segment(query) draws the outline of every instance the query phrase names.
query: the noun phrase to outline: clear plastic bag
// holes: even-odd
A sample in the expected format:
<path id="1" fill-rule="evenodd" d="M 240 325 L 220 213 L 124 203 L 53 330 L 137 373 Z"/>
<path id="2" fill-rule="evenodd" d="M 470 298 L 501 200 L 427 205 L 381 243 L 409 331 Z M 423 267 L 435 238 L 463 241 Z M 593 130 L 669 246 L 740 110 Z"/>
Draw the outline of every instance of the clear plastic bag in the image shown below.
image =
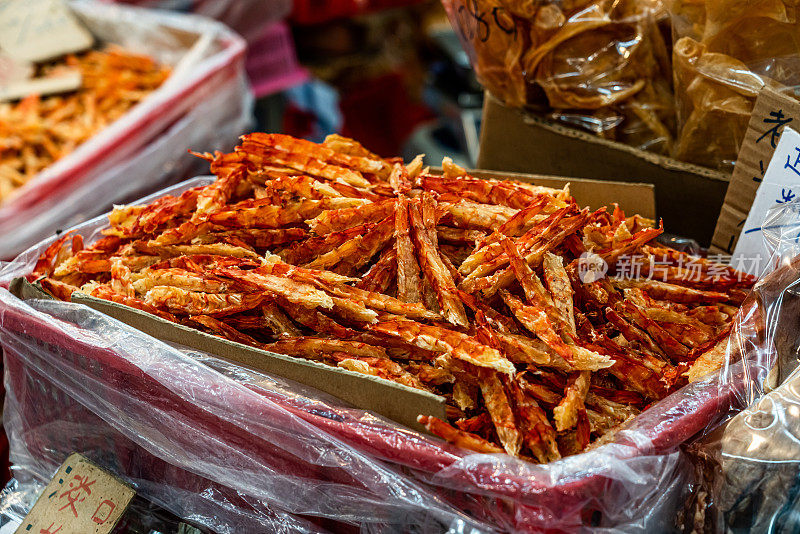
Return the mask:
<path id="1" fill-rule="evenodd" d="M 541 0 L 442 0 L 452 25 L 457 31 L 481 82 L 493 95 L 512 107 L 525 107 L 530 111 L 568 125 L 592 132 L 600 136 L 659 153 L 668 153 L 671 149 L 674 127 L 674 107 L 669 53 L 665 37 L 667 18 L 661 0 L 625 0 L 613 2 L 584 0 L 556 2 Z"/>
<path id="2" fill-rule="evenodd" d="M 678 446 L 755 398 L 773 359 L 770 351 L 752 350 L 752 359 L 741 361 L 739 355 L 750 347 L 762 347 L 764 331 L 757 326 L 764 305 L 752 299 L 743 311 L 729 346 L 730 358 L 723 370 L 689 385 L 652 406 L 615 435 L 614 442 L 541 466 L 503 455 L 474 454 L 363 411 L 347 407 L 337 400 L 307 387 L 238 367 L 201 353 L 171 346 L 81 305 L 48 300 L 21 301 L 0 288 L 0 339 L 5 355 L 5 385 L 7 392 L 4 424 L 9 437 L 13 475 L 23 489 L 44 481 L 70 452 L 79 451 L 134 484 L 139 494 L 173 513 L 221 533 L 341 529 L 346 525 L 360 526 L 363 531 L 414 531 L 489 532 L 610 530 L 636 532 L 663 531 L 682 503 L 692 475 L 691 464 Z M 49 240 L 33 247 L 0 271 L 0 284 L 28 273 Z M 102 216 L 75 229 L 90 243 L 106 222 Z M 161 194 L 172 194 L 207 182 L 212 178 L 199 178 Z"/>
<path id="3" fill-rule="evenodd" d="M 707 0 L 699 1 L 671 0 L 670 9 L 675 39 L 673 55 L 678 132 L 672 155 L 678 159 L 730 172 L 735 162 L 759 90 L 766 85 L 793 97 L 800 86 L 800 7 L 794 0 Z"/>
<path id="4" fill-rule="evenodd" d="M 697 484 L 685 512 L 684 528 L 718 532 L 794 532 L 800 524 L 800 506 L 797 482 L 800 469 L 800 340 L 796 320 L 800 313 L 800 202 L 794 201 L 773 208 L 764 223 L 765 239 L 772 252 L 771 265 L 775 270 L 756 285 L 753 297 L 760 304 L 750 323 L 740 325 L 738 335 L 745 362 L 749 362 L 753 380 L 739 391 L 741 404 L 749 405 L 746 409 L 689 447 L 697 474 Z"/>
<path id="5" fill-rule="evenodd" d="M 210 150 L 228 147 L 252 120 L 252 97 L 244 72 L 244 41 L 220 23 L 196 16 L 113 5 L 91 0 L 74 0 L 70 5 L 100 41 L 118 44 L 135 52 L 147 54 L 173 67 L 173 73 L 161 87 L 119 119 L 29 181 L 0 207 L 0 258 L 11 258 L 29 246 L 53 233 L 104 212 L 112 205 L 164 187 L 170 180 L 183 179 L 197 171 L 197 159 L 187 153 L 187 149 Z M 187 32 L 200 35 L 200 40 L 187 40 Z"/>

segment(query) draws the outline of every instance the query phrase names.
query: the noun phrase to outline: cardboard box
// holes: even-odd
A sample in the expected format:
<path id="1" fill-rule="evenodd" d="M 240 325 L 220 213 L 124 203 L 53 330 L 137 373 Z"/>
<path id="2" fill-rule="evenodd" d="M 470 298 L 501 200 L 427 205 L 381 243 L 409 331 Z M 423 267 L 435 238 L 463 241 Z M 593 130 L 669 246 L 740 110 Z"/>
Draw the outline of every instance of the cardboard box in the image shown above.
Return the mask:
<path id="1" fill-rule="evenodd" d="M 484 105 L 478 167 L 486 169 L 630 182 L 644 182 L 654 184 L 657 216 L 664 219 L 665 230 L 670 233 L 695 239 L 703 246 L 709 246 L 729 183 L 729 176 L 716 171 L 643 151 L 623 144 L 602 139 L 594 135 L 523 114 L 521 111 L 506 107 L 487 93 Z"/>
<path id="2" fill-rule="evenodd" d="M 313 361 L 270 352 L 227 340 L 181 325 L 170 322 L 143 311 L 76 292 L 72 296 L 72 301 L 90 307 L 160 340 L 178 344 L 212 354 L 218 357 L 252 369 L 290 379 L 333 395 L 359 408 L 372 411 L 416 430 L 426 431 L 415 419 L 420 413 L 446 419 L 444 399 L 440 396 L 376 377 L 354 372 Z M 574 196 L 581 205 L 587 205 L 595 209 L 616 202 L 624 209 L 651 218 L 656 210 L 653 185 L 535 176 L 484 171 L 473 171 L 474 176 L 489 179 L 512 179 L 560 189 L 568 183 Z M 11 283 L 9 290 L 20 299 L 53 298 L 36 286 L 18 277 Z"/>

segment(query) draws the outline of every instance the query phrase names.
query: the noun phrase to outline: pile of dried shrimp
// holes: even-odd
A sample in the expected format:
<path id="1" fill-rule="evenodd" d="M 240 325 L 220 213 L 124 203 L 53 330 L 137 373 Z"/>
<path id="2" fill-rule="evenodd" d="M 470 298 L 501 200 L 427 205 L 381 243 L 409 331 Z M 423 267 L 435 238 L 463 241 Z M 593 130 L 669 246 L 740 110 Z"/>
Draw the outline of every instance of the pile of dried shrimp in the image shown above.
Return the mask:
<path id="1" fill-rule="evenodd" d="M 70 68 L 80 72 L 83 84 L 78 90 L 65 95 L 51 95 L 43 97 L 34 94 L 16 103 L 0 103 L 0 202 L 46 167 L 73 151 L 82 143 L 120 117 L 163 83 L 169 75 L 169 69 L 144 56 L 134 54 L 115 47 L 111 47 L 104 51 L 91 51 L 78 55 L 70 55 L 58 63 L 40 67 L 40 75 L 54 75 L 59 69 Z"/>
<path id="2" fill-rule="evenodd" d="M 433 433 L 462 447 L 486 453 L 502 452 L 540 462 L 551 461 L 609 439 L 614 430 L 655 401 L 720 364 L 732 320 L 754 279 L 730 268 L 659 245 L 652 241 L 663 231 L 639 216 L 627 217 L 620 209 L 582 210 L 568 192 L 518 182 L 476 180 L 446 158 L 442 174 L 432 174 L 419 157 L 406 166 L 398 159 L 382 159 L 351 140 L 333 135 L 320 145 L 284 135 L 247 134 L 233 153 L 204 154 L 217 181 L 146 205 L 116 207 L 104 237 L 85 249 L 80 236 L 64 236 L 43 254 L 30 278 L 65 301 L 75 291 L 122 303 L 230 340 L 295 357 L 307 358 L 435 393 L 447 399 L 448 421 L 420 415 L 419 420 Z M 608 276 L 584 268 L 587 256 L 607 263 Z M 624 262 L 639 257 L 639 268 L 630 276 L 620 276 Z"/>

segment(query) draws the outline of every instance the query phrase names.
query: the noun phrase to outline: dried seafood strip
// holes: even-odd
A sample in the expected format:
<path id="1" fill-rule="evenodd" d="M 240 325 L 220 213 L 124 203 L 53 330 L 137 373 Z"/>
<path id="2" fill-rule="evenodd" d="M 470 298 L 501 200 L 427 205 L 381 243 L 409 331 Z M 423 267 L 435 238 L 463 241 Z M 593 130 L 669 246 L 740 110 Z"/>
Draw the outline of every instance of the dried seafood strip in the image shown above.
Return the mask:
<path id="1" fill-rule="evenodd" d="M 508 454 L 545 463 L 610 440 L 615 428 L 676 388 L 719 367 L 737 307 L 754 280 L 723 267 L 651 243 L 663 231 L 638 216 L 627 217 L 621 209 L 580 210 L 568 193 L 510 181 L 478 182 L 453 162 L 443 161 L 444 177 L 430 175 L 418 157 L 408 167 L 396 159 L 380 159 L 355 142 L 335 135 L 321 145 L 277 135 L 253 134 L 231 154 L 204 154 L 219 181 L 145 206 L 115 208 L 103 238 L 86 245 L 78 235 L 63 236 L 44 252 L 29 277 L 65 301 L 76 291 L 124 304 L 240 343 L 345 369 L 440 395 L 445 399 L 447 421 L 424 416 L 419 420 L 433 433 L 472 451 Z M 585 276 L 587 252 L 610 263 L 607 277 Z M 630 268 L 634 258 L 646 260 L 643 269 Z M 357 184 L 342 181 L 343 176 L 358 177 Z"/>

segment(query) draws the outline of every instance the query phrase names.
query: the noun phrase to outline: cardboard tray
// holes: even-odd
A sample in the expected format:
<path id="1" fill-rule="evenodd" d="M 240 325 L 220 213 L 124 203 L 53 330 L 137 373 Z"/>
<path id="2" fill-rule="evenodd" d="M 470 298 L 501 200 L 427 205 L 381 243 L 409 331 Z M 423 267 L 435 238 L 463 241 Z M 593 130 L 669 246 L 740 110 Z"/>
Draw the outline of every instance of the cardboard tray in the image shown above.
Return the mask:
<path id="1" fill-rule="evenodd" d="M 588 178 L 626 182 L 641 182 L 655 184 L 657 217 L 663 218 L 666 232 L 697 240 L 703 246 L 709 246 L 728 187 L 730 177 L 719 172 L 644 151 L 525 114 L 518 110 L 506 107 L 487 92 L 485 96 L 478 161 L 478 167 L 495 170 Z"/>
<path id="2" fill-rule="evenodd" d="M 460 461 L 470 453 L 376 418 L 330 406 L 311 397 L 289 395 L 270 389 L 268 385 L 248 384 L 248 387 L 259 395 L 244 397 L 226 388 L 204 387 L 200 377 L 189 386 L 192 388 L 191 401 L 91 336 L 67 335 L 58 324 L 26 313 L 15 306 L 0 305 L 0 317 L 5 335 L 0 337 L 5 353 L 7 380 L 22 415 L 17 435 L 38 465 L 57 465 L 68 453 L 89 451 L 102 456 L 115 473 L 139 480 L 153 480 L 191 493 L 214 483 L 221 495 L 231 497 L 236 504 L 241 496 L 236 489 L 211 482 L 193 470 L 170 463 L 170 458 L 181 458 L 181 436 L 176 441 L 174 455 L 162 457 L 124 435 L 117 422 L 104 420 L 71 396 L 58 362 L 64 361 L 85 373 L 85 384 L 104 384 L 115 392 L 101 400 L 112 412 L 123 412 L 135 400 L 136 405 L 175 414 L 197 432 L 212 436 L 234 448 L 246 458 L 256 458 L 276 474 L 304 478 L 310 485 L 334 481 L 357 485 L 333 466 L 310 465 L 276 446 L 270 437 L 233 424 L 206 408 L 208 405 L 228 405 L 245 419 L 286 421 L 287 414 L 309 424 L 307 432 L 324 432 L 336 445 L 386 463 L 413 477 L 441 499 L 490 524 L 513 525 L 517 530 L 533 530 L 552 509 L 572 514 L 576 525 L 596 511 L 609 510 L 628 489 L 616 477 L 590 470 L 552 484 L 548 470 L 542 476 L 525 475 L 528 472 L 498 471 L 490 463 L 474 466 Z M 721 388 L 715 379 L 694 388 L 691 396 L 670 397 L 659 411 L 646 411 L 635 420 L 640 439 L 628 444 L 627 455 L 646 462 L 648 457 L 674 452 L 678 446 L 708 426 L 735 403 L 733 388 Z M 306 361 L 259 351 L 205 336 L 192 336 L 219 357 L 263 369 L 268 365 L 279 372 L 294 372 L 286 362 L 295 360 L 299 367 L 315 368 Z M 630 199 L 622 203 L 625 210 L 647 213 L 654 207 L 653 186 L 570 180 L 575 195 L 588 195 L 580 201 L 596 205 L 604 191 L 618 188 L 615 194 L 630 194 Z M 150 316 L 104 302 L 94 303 L 76 295 L 76 301 L 96 305 L 105 312 L 120 313 L 136 328 L 158 328 L 161 334 L 186 345 L 186 332 L 169 323 L 153 322 Z M 41 297 L 31 286 L 16 282 L 16 291 L 23 299 Z M 568 180 L 522 176 L 519 179 L 556 186 Z M 78 435 L 64 435 L 53 430 L 63 427 L 65 421 L 82 431 Z M 447 489 L 435 483 L 444 470 L 451 486 L 455 484 L 459 489 Z M 358 386 L 385 382 L 357 375 Z M 487 178 L 507 177 L 505 173 L 475 172 Z M 326 383 L 318 381 L 313 385 L 324 390 Z M 403 389 L 387 382 L 395 393 Z M 11 340 L 18 339 L 24 342 L 11 345 Z M 346 372 L 328 367 L 328 372 Z"/>

